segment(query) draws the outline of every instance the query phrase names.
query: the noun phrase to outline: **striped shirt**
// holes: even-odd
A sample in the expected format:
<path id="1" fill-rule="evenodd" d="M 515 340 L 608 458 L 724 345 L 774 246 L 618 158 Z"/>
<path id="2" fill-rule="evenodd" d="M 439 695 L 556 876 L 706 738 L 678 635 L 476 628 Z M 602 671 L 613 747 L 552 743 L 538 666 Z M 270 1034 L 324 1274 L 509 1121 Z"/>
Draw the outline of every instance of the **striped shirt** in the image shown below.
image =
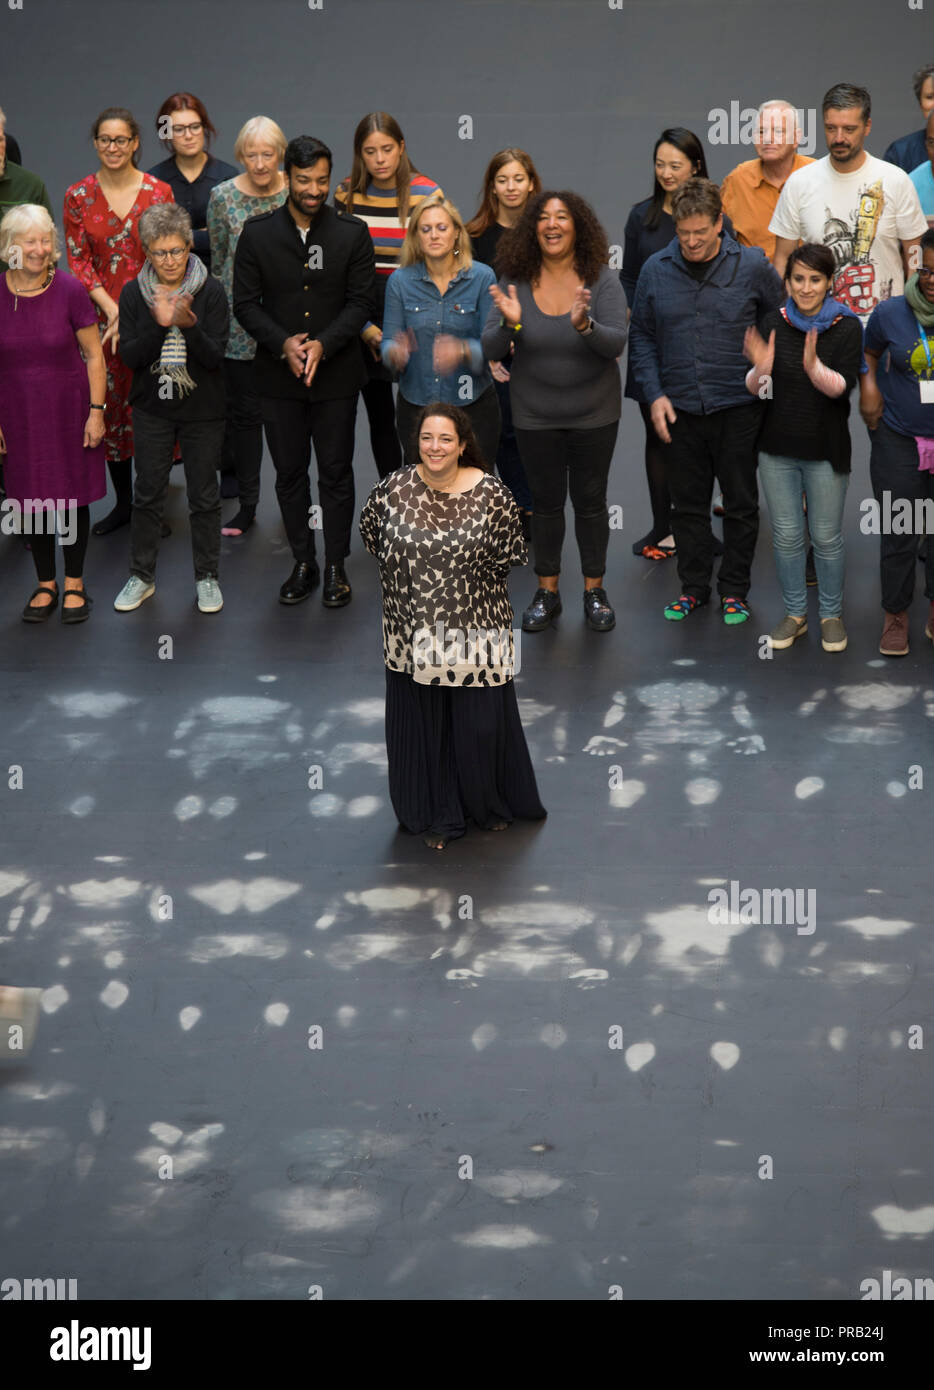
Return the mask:
<path id="1" fill-rule="evenodd" d="M 355 193 L 353 201 L 353 215 L 367 224 L 374 246 L 377 278 L 383 281 L 396 269 L 404 240 L 407 224 L 400 219 L 396 188 L 381 190 L 370 184 L 365 194 Z M 441 191 L 435 182 L 423 174 L 416 174 L 410 183 L 409 212 L 431 194 Z M 335 190 L 334 203 L 339 211 L 346 209 L 349 177 Z"/>

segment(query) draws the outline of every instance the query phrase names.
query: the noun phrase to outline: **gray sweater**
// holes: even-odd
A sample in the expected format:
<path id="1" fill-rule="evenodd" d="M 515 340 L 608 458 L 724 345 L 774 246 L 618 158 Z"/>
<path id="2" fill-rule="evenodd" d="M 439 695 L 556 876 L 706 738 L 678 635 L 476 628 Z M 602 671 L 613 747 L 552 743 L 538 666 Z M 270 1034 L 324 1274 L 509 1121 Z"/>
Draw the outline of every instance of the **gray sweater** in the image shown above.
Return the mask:
<path id="1" fill-rule="evenodd" d="M 515 352 L 507 365 L 510 372 L 510 399 L 514 424 L 521 429 L 594 428 L 618 421 L 621 411 L 621 386 L 618 359 L 627 342 L 627 303 L 617 273 L 603 266 L 592 290 L 590 314 L 594 322 L 592 334 L 582 335 L 571 325 L 570 315 L 548 316 L 536 306 L 529 282 L 515 285 L 522 311 L 521 328 L 517 334 L 500 323 L 501 313 L 493 303 L 482 336 L 483 353 L 490 361 L 504 358 L 514 342 Z M 502 277 L 499 288 L 508 294 L 510 281 Z"/>

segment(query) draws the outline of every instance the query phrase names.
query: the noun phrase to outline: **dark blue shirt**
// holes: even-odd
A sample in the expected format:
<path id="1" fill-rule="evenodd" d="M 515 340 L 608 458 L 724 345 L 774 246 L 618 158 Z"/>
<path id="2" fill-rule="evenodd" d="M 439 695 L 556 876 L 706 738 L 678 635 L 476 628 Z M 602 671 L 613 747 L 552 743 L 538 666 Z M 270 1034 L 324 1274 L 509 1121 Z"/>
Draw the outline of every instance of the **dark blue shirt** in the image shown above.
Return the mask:
<path id="1" fill-rule="evenodd" d="M 926 138 L 926 127 L 891 142 L 882 157 L 886 161 L 896 165 L 909 173 L 928 159 L 928 155 L 925 142 Z"/>
<path id="2" fill-rule="evenodd" d="M 195 251 L 210 272 L 211 266 L 209 237 L 207 230 L 207 208 L 212 189 L 218 184 L 236 176 L 241 172 L 237 168 L 210 155 L 199 176 L 191 183 L 180 171 L 173 156 L 152 168 L 148 173 L 168 184 L 172 189 L 175 202 L 189 212 L 192 222 Z"/>
<path id="3" fill-rule="evenodd" d="M 629 348 L 630 366 L 642 399 L 650 404 L 665 395 L 676 409 L 693 414 L 706 414 L 755 401 L 744 385 L 749 366 L 742 349 L 747 326 L 760 323 L 767 312 L 784 302 L 783 284 L 761 249 L 741 247 L 732 236 L 722 234 L 719 249 L 702 279 L 695 278 L 683 257 L 676 238 L 646 262 L 639 277 L 630 327 Z"/>
<path id="4" fill-rule="evenodd" d="M 890 355 L 888 371 L 877 368 L 877 381 L 884 400 L 883 420 L 894 432 L 911 437 L 934 438 L 934 403 L 922 404 L 920 398 L 920 379 L 934 380 L 934 373 L 929 370 L 919 327 L 911 308 L 903 295 L 880 302 L 871 315 L 866 328 L 864 349 L 882 358 L 887 349 Z M 929 329 L 926 335 L 931 359 L 934 364 L 934 329 Z"/>
<path id="5" fill-rule="evenodd" d="M 470 267 L 455 274 L 442 297 L 422 261 L 394 271 L 387 282 L 383 323 L 382 353 L 384 365 L 393 372 L 389 355 L 395 335 L 413 329 L 417 345 L 399 379 L 401 394 L 412 405 L 424 405 L 438 400 L 457 405 L 476 401 L 493 383 L 480 340 L 491 302 L 489 288 L 497 282 L 491 267 L 475 260 Z M 470 359 L 448 376 L 436 374 L 433 362 L 433 342 L 438 335 L 451 335 L 469 343 Z M 471 377 L 469 395 L 463 395 L 464 374 Z"/>
<path id="6" fill-rule="evenodd" d="M 650 256 L 665 248 L 676 234 L 675 224 L 670 214 L 662 210 L 657 226 L 650 228 L 645 223 L 653 199 L 649 198 L 633 205 L 625 226 L 623 264 L 619 276 L 631 311 L 634 304 L 636 286 L 641 268 Z M 723 215 L 723 230 L 731 236 L 736 236 L 730 217 Z"/>

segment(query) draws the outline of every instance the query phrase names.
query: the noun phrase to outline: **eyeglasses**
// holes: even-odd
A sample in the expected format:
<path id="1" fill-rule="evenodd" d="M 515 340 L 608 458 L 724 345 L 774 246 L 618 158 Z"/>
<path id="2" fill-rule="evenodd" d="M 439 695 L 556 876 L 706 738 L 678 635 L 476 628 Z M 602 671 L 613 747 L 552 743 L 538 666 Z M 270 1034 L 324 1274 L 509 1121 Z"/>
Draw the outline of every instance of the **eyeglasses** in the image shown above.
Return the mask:
<path id="1" fill-rule="evenodd" d="M 172 125 L 171 132 L 174 137 L 179 137 L 187 135 L 197 135 L 203 130 L 203 123 L 199 121 L 188 125 Z"/>
<path id="2" fill-rule="evenodd" d="M 188 247 L 174 248 L 154 250 L 147 251 L 151 258 L 162 262 L 168 259 L 179 259 L 188 254 Z"/>
<path id="3" fill-rule="evenodd" d="M 920 268 L 918 272 L 919 278 L 929 279 L 934 278 L 934 269 Z"/>
<path id="4" fill-rule="evenodd" d="M 124 151 L 131 144 L 134 137 L 119 136 L 115 137 L 97 136 L 95 140 L 96 145 L 102 149 L 106 149 L 112 146 Z"/>

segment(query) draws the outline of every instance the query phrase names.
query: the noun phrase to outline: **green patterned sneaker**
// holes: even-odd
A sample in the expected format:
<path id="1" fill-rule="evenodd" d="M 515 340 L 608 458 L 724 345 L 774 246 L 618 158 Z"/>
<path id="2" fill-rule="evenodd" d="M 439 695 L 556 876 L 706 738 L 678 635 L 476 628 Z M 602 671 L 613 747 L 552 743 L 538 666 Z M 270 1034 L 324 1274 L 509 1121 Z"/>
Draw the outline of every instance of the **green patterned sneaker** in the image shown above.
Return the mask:
<path id="1" fill-rule="evenodd" d="M 742 599 L 724 596 L 721 601 L 723 620 L 728 625 L 737 625 L 748 621 L 750 614 L 749 606 Z"/>

